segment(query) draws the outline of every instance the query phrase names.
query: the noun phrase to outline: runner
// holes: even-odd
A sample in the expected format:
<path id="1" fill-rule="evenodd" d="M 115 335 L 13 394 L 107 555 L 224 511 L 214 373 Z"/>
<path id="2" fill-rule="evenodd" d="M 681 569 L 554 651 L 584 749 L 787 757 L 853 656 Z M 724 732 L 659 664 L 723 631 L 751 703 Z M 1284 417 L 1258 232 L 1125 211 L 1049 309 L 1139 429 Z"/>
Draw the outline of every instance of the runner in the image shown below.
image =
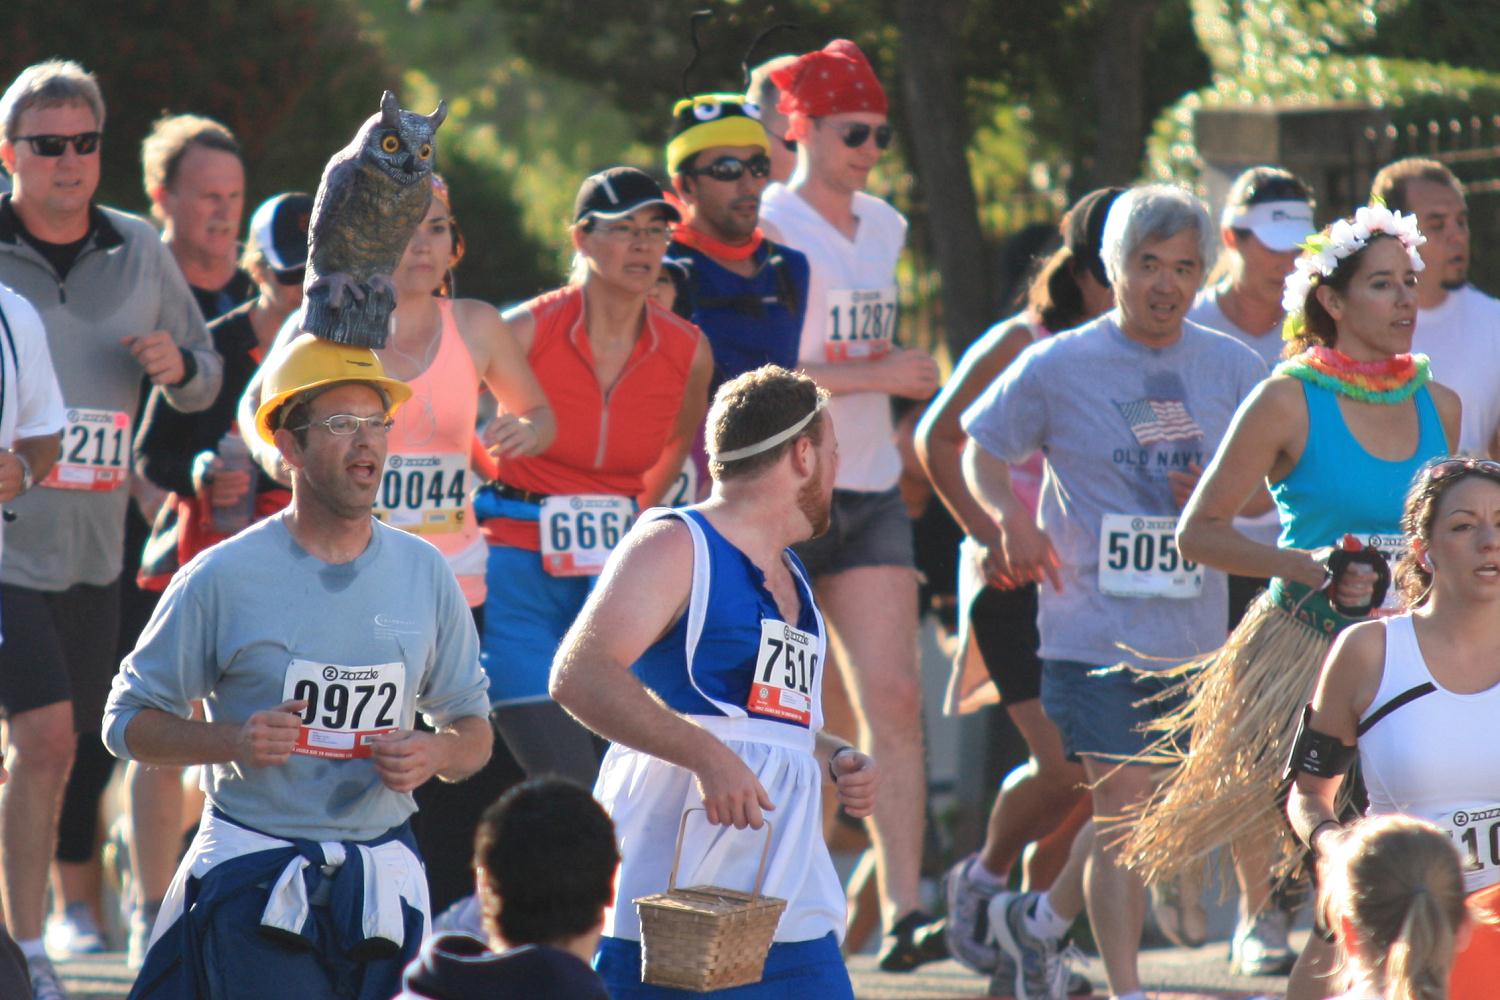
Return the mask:
<path id="1" fill-rule="evenodd" d="M 1349 976 L 1355 988 L 1339 1000 L 1446 1000 L 1456 945 L 1471 931 L 1485 929 L 1465 907 L 1459 860 L 1442 830 L 1429 823 L 1397 815 L 1361 822 L 1336 844 L 1320 866 L 1325 887 L 1321 908 L 1340 923 Z"/>
<path id="2" fill-rule="evenodd" d="M 1462 183 L 1447 167 L 1433 160 L 1413 158 L 1394 162 L 1378 172 L 1372 184 L 1371 198 L 1381 200 L 1393 210 L 1413 214 L 1427 242 L 1418 249 L 1425 264 L 1417 285 L 1419 314 L 1412 348 L 1430 356 L 1435 378 L 1452 387 L 1464 405 L 1458 449 L 1468 454 L 1500 457 L 1500 336 L 1500 302 L 1476 288 L 1467 281 L 1471 255 L 1469 216 Z"/>
<path id="3" fill-rule="evenodd" d="M 1082 766 L 1066 756 L 1057 727 L 1045 716 L 1040 701 L 1042 665 L 1037 653 L 1037 584 L 1018 585 L 1004 575 L 999 528 L 963 483 L 962 456 L 966 441 L 959 417 L 1025 348 L 1057 331 L 1072 329 L 1112 309 L 1115 300 L 1098 250 L 1108 211 L 1123 189 L 1104 188 L 1084 196 L 1064 217 L 1060 227 L 1063 243 L 1033 277 L 1025 310 L 995 326 L 966 351 L 952 376 L 923 418 L 917 436 L 917 451 L 936 490 L 966 530 L 959 557 L 959 641 L 946 711 L 967 712 L 998 699 L 1027 744 L 1031 758 L 1006 777 L 990 814 L 981 851 L 960 860 L 946 875 L 947 939 L 952 955 L 973 970 L 995 974 L 997 985 L 1009 989 L 1014 971 L 990 933 L 986 903 L 1008 884 L 1011 868 L 1028 844 L 1048 838 L 1062 849 L 1029 856 L 1024 884 L 1033 890 L 1050 886 L 1088 812 L 1078 809 L 1084 798 Z M 1010 469 L 1013 490 L 1034 514 L 1043 476 L 1043 457 L 1038 451 Z"/>
<path id="4" fill-rule="evenodd" d="M 1178 535 L 1183 557 L 1242 575 L 1278 577 L 1255 603 L 1220 652 L 1183 668 L 1187 698 L 1181 708 L 1154 723 L 1163 736 L 1141 759 L 1176 766 L 1142 813 L 1125 856 L 1153 882 L 1201 865 L 1214 848 L 1233 842 L 1269 845 L 1273 879 L 1294 869 L 1300 855 L 1286 833 L 1277 792 L 1299 712 L 1311 695 L 1318 667 L 1336 632 L 1366 615 L 1376 584 L 1371 568 L 1346 554 L 1333 561 L 1326 551 L 1348 533 L 1385 554 L 1401 550 L 1399 497 L 1425 462 L 1450 450 L 1459 433 L 1459 402 L 1451 390 L 1428 380 L 1426 358 L 1410 356 L 1420 235 L 1413 218 L 1378 208 L 1361 208 L 1352 219 L 1340 220 L 1310 241 L 1286 287 L 1287 333 L 1298 352 L 1257 389 L 1194 495 Z M 1255 542 L 1236 530 L 1232 519 L 1264 483 L 1269 485 L 1283 524 L 1277 547 Z M 1288 992 L 1291 997 L 1308 996 L 1310 965 L 1325 956 L 1316 947 L 1303 951 Z M 1335 588 L 1325 587 L 1330 565 L 1337 571 Z"/>
<path id="5" fill-rule="evenodd" d="M 839 946 L 846 906 L 821 832 L 821 775 L 832 777 L 841 803 L 854 817 L 868 816 L 875 800 L 875 761 L 821 730 L 820 671 L 826 650 L 823 624 L 807 574 L 788 546 L 828 529 L 838 447 L 824 392 L 807 377 L 768 365 L 722 385 L 708 419 L 713 491 L 706 503 L 685 509 L 650 511 L 624 541 L 557 654 L 550 683 L 554 698 L 612 744 L 594 793 L 614 819 L 623 859 L 596 966 L 615 1000 L 693 995 L 642 983 L 640 929 L 632 899 L 665 890 L 683 812 L 702 805 L 707 817 L 690 819 L 681 857 L 687 882 L 744 888 L 754 882 L 763 836 L 771 839 L 763 893 L 787 900 L 760 984 L 707 994 L 750 998 L 853 998 Z M 713 829 L 716 825 L 759 830 L 758 835 Z"/>
<path id="6" fill-rule="evenodd" d="M 490 546 L 482 660 L 490 679 L 494 720 L 511 751 L 530 776 L 554 773 L 591 785 L 599 760 L 591 735 L 548 698 L 547 672 L 558 645 L 581 608 L 608 553 L 641 509 L 659 502 L 678 475 L 706 407 L 712 360 L 708 343 L 696 327 L 648 301 L 677 212 L 647 174 L 618 166 L 586 178 L 576 198 L 572 239 L 576 252 L 574 282 L 507 312 L 504 325 L 526 356 L 558 419 L 557 439 L 545 454 L 502 460 L 497 481 L 481 489 L 473 502 Z"/>
<path id="7" fill-rule="evenodd" d="M 797 165 L 797 141 L 787 138 L 788 120 L 778 107 L 782 94 L 772 79 L 772 73 L 791 65 L 797 58 L 791 55 L 780 55 L 764 62 L 751 71 L 745 100 L 757 108 L 768 137 L 768 154 L 771 160 L 770 181 L 777 184 L 785 184 L 790 181 Z"/>
<path id="8" fill-rule="evenodd" d="M 1117 309 L 1075 330 L 1029 346 L 964 414 L 966 483 L 998 525 L 1005 579 L 1038 583 L 1042 707 L 1060 732 L 1065 753 L 1082 759 L 1099 833 L 1088 855 L 1082 886 L 1113 997 L 1141 1000 L 1137 960 L 1145 901 L 1144 882 L 1120 862 L 1118 842 L 1127 812 L 1151 794 L 1152 768 L 1118 763 L 1143 749 L 1148 740 L 1139 729 L 1164 707 L 1143 701 L 1167 686 L 1151 672 L 1218 646 L 1225 632 L 1227 584 L 1223 573 L 1184 562 L 1172 541 L 1178 516 L 1203 463 L 1224 436 L 1237 406 L 1264 375 L 1264 367 L 1246 346 L 1184 320 L 1218 242 L 1202 203 L 1178 187 L 1146 186 L 1122 193 L 1108 212 L 1100 253 L 1116 296 Z M 997 893 L 989 904 L 990 923 L 1015 966 L 1013 993 L 1022 1000 L 1063 996 L 1067 977 L 1057 949 L 1084 898 L 1067 905 L 1054 893 Z M 1021 461 L 1042 448 L 1048 463 L 1036 516 L 1016 496 L 1007 464 Z M 1058 882 L 1086 859 L 1076 851 Z"/>
<path id="9" fill-rule="evenodd" d="M 429 924 L 426 882 L 407 821 L 415 807 L 410 792 L 434 775 L 454 782 L 481 768 L 492 741 L 475 630 L 450 567 L 428 544 L 371 518 L 393 411 L 411 396 L 408 386 L 386 376 L 374 352 L 303 336 L 273 356 L 264 372 L 265 397 L 255 416 L 261 438 L 274 441 L 291 471 L 293 499 L 287 509 L 201 554 L 174 578 L 137 647 L 121 666 L 104 716 L 103 737 L 114 755 L 151 764 L 204 764 L 208 808 L 161 911 L 133 997 L 192 995 L 201 983 L 216 997 L 260 997 L 268 981 L 297 997 L 389 996 L 399 990 L 401 968 L 415 953 Z M 420 709 L 437 730 L 428 734 L 411 728 Z M 193 699 L 204 699 L 206 721 L 189 718 Z"/>
<path id="10" fill-rule="evenodd" d="M 1283 283 L 1294 268 L 1300 244 L 1316 231 L 1311 190 L 1293 174 L 1275 167 L 1258 166 L 1245 171 L 1232 183 L 1219 224 L 1223 251 L 1218 269 L 1222 277 L 1201 292 L 1188 318 L 1202 326 L 1229 334 L 1250 346 L 1270 367 L 1278 363 L 1285 343 L 1281 336 Z M 1287 940 L 1296 893 L 1288 890 L 1274 894 L 1275 906 L 1266 906 L 1272 883 L 1266 878 L 1268 864 L 1259 845 L 1236 844 L 1232 855 L 1239 889 L 1239 911 L 1231 942 L 1230 964 L 1236 973 L 1247 975 L 1285 975 L 1296 960 Z M 1153 900 L 1170 937 L 1173 918 L 1181 925 L 1194 910 L 1206 917 L 1197 901 L 1203 892 L 1198 878 L 1187 874 L 1179 881 L 1153 886 Z M 1268 578 L 1229 576 L 1229 625 L 1235 629 L 1256 596 L 1271 584 Z M 1246 538 L 1273 546 L 1281 528 L 1275 507 L 1269 504 L 1262 514 L 1237 516 L 1235 526 Z"/>
<path id="11" fill-rule="evenodd" d="M 938 367 L 925 352 L 896 346 L 896 262 L 905 240 L 906 220 L 886 203 L 862 191 L 871 169 L 891 142 L 884 92 L 863 54 L 852 42 L 837 40 L 770 74 L 782 95 L 778 108 L 789 117 L 787 138 L 798 142 L 798 167 L 789 186 L 773 185 L 762 198 L 762 211 L 786 243 L 806 254 L 813 267 L 799 355 L 802 369 L 833 394 L 829 413 L 841 433 L 844 452 L 836 484 L 832 530 L 799 550 L 828 613 L 840 665 L 858 713 L 861 744 L 885 763 L 887 789 L 873 820 L 873 836 L 886 935 L 878 964 L 887 971 L 906 971 L 946 953 L 937 924 L 920 908 L 919 879 L 926 801 L 917 652 L 917 591 L 911 526 L 897 488 L 900 466 L 890 405 L 892 395 L 926 400 L 939 387 Z"/>
<path id="12" fill-rule="evenodd" d="M 0 284 L 0 375 L 0 504 L 8 504 L 46 478 L 58 458 L 65 420 L 62 398 L 41 318 L 32 304 L 6 285 Z M 0 753 L 0 785 L 6 780 L 3 757 Z M 5 518 L 0 518 L 0 544 L 4 535 Z M 0 631 L 4 626 L 4 608 L 0 606 Z"/>
<path id="13" fill-rule="evenodd" d="M 38 487 L 10 504 L 18 519 L 48 528 L 15 533 L 0 562 L 0 599 L 15 627 L 0 650 L 0 701 L 8 712 L 13 761 L 11 780 L 0 793 L 0 850 L 6 923 L 31 961 L 39 997 L 61 996 L 40 943 L 47 870 L 58 843 L 58 806 L 77 752 L 79 772 L 62 825 L 85 859 L 93 850 L 99 796 L 113 763 L 92 738 L 79 741 L 72 734 L 95 732 L 115 664 L 132 430 L 142 393 L 142 374 L 163 389 L 170 404 L 184 410 L 202 409 L 212 401 L 220 385 L 221 365 L 186 283 L 155 229 L 143 220 L 95 205 L 105 107 L 95 80 L 75 63 L 54 61 L 27 67 L 0 99 L 0 156 L 15 182 L 14 193 L 0 198 L 0 278 L 35 305 L 46 329 L 69 417 L 60 460 Z"/>
<path id="14" fill-rule="evenodd" d="M 1500 832 L 1500 776 L 1489 764 L 1497 742 L 1494 722 L 1500 702 L 1500 620 L 1495 613 L 1500 587 L 1500 464 L 1446 459 L 1425 469 L 1407 496 L 1401 523 L 1411 546 L 1395 570 L 1408 612 L 1352 627 L 1340 636 L 1324 665 L 1288 769 L 1296 774 L 1287 810 L 1298 834 L 1323 861 L 1322 875 L 1347 851 L 1338 832 L 1346 815 L 1338 806 L 1345 773 L 1357 755 L 1371 816 L 1410 815 L 1436 824 L 1464 860 L 1461 891 L 1469 894 L 1475 913 L 1493 912 L 1500 889 L 1500 867 L 1487 842 Z M 1448 999 L 1469 1000 L 1493 996 L 1500 963 L 1500 931 L 1488 919 L 1474 925 L 1472 938 L 1456 960 Z M 1384 957 L 1386 946 L 1361 934 L 1350 951 L 1355 958 Z M 1388 970 L 1382 962 L 1362 961 L 1360 971 L 1377 974 Z"/>

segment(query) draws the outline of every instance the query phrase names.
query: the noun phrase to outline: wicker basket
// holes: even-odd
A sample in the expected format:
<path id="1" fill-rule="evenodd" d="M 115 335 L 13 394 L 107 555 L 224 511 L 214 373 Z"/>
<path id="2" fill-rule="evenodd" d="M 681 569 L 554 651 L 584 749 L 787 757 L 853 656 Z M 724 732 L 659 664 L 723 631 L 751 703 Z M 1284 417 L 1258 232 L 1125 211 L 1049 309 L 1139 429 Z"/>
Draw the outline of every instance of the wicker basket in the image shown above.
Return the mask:
<path id="1" fill-rule="evenodd" d="M 760 895 L 771 844 L 771 821 L 766 821 L 766 838 L 752 890 L 749 894 L 715 886 L 677 887 L 677 879 L 688 815 L 699 809 L 691 809 L 683 814 L 667 891 L 635 899 L 642 931 L 642 982 L 697 992 L 725 989 L 760 982 L 765 961 L 786 900 Z"/>

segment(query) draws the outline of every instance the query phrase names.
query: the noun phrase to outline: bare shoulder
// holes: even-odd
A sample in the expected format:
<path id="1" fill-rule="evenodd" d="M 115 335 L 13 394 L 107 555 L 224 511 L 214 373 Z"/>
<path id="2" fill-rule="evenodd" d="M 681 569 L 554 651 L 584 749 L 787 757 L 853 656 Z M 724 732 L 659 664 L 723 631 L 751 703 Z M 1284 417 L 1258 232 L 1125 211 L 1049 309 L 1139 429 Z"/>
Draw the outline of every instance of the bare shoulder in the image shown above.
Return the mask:
<path id="1" fill-rule="evenodd" d="M 1369 707 L 1377 692 L 1383 675 L 1386 647 L 1386 622 L 1382 619 L 1374 619 L 1351 626 L 1340 634 L 1330 651 L 1319 687 L 1320 705 L 1335 703 L 1349 708 L 1356 717 Z"/>
<path id="2" fill-rule="evenodd" d="M 622 572 L 637 573 L 669 572 L 683 567 L 690 571 L 693 555 L 693 541 L 690 529 L 679 516 L 653 518 L 647 522 L 638 524 L 622 539 L 618 549 L 618 561 Z"/>
<path id="3" fill-rule="evenodd" d="M 1458 429 L 1461 418 L 1462 407 L 1459 395 L 1452 389 L 1436 381 L 1430 381 L 1427 386 L 1433 402 L 1446 429 L 1450 431 L 1450 438 L 1454 437 Z"/>
<path id="4" fill-rule="evenodd" d="M 523 352 L 529 352 L 534 340 L 536 329 L 536 320 L 528 302 L 500 313 L 500 324 L 504 331 L 514 339 Z"/>

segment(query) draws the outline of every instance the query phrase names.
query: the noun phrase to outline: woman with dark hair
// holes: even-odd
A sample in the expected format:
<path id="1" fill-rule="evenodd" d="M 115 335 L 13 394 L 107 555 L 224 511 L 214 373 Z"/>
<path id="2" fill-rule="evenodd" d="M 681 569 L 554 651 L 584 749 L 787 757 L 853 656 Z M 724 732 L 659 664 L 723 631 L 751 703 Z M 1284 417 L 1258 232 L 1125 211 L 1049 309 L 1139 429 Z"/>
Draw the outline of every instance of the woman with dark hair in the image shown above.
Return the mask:
<path id="1" fill-rule="evenodd" d="M 1005 887 L 1009 872 L 1028 844 L 1042 840 L 1051 849 L 1032 853 L 1026 860 L 1027 888 L 1046 888 L 1062 867 L 1075 834 L 1087 818 L 1081 765 L 1066 759 L 1058 731 L 1043 712 L 1040 701 L 1041 666 L 1037 625 L 1037 584 L 1014 582 L 1003 573 L 997 526 L 973 498 L 963 480 L 961 458 L 967 437 L 960 426 L 960 416 L 1027 346 L 1053 333 L 1074 328 L 1112 309 L 1115 300 L 1098 251 L 1108 209 L 1123 189 L 1105 188 L 1086 194 L 1062 219 L 1063 243 L 1042 265 L 1029 287 L 1026 309 L 990 329 L 964 353 L 952 377 L 925 413 L 917 431 L 917 452 L 935 488 L 966 533 L 960 555 L 959 588 L 960 642 L 946 710 L 967 712 L 999 699 L 1027 743 L 1031 758 L 1007 777 L 990 816 L 982 851 L 961 861 L 947 876 L 949 948 L 954 957 L 979 971 L 992 972 L 1001 956 L 981 917 L 990 898 Z M 1011 471 L 1014 488 L 1034 511 L 1042 477 L 1042 455 L 1037 452 Z"/>
<path id="2" fill-rule="evenodd" d="M 1469 459 L 1448 459 L 1427 467 L 1407 496 L 1402 522 L 1410 547 L 1397 565 L 1396 578 L 1409 612 L 1351 627 L 1338 638 L 1324 665 L 1290 766 L 1297 773 L 1286 810 L 1297 833 L 1321 860 L 1344 852 L 1340 795 L 1349 766 L 1357 755 L 1372 817 L 1405 814 L 1435 823 L 1457 847 L 1463 862 L 1461 887 L 1481 909 L 1493 911 L 1500 896 L 1500 771 L 1492 763 L 1499 745 L 1494 724 L 1500 713 L 1500 487 L 1500 464 Z M 1446 980 L 1446 963 L 1425 977 L 1407 977 L 1423 988 L 1392 995 L 1465 999 L 1493 996 L 1500 967 L 1500 932 L 1493 923 L 1482 923 L 1454 966 L 1451 994 L 1438 990 Z M 1375 940 L 1377 957 L 1388 950 Z"/>
<path id="3" fill-rule="evenodd" d="M 1176 766 L 1143 809 L 1125 856 L 1152 881 L 1162 881 L 1201 864 L 1216 847 L 1237 842 L 1262 851 L 1270 844 L 1272 878 L 1294 869 L 1300 854 L 1286 832 L 1276 794 L 1301 709 L 1310 696 L 1317 670 L 1335 635 L 1381 605 L 1390 572 L 1384 564 L 1401 549 L 1398 500 L 1425 462 L 1454 448 L 1461 410 L 1454 392 L 1430 380 L 1426 358 L 1409 354 L 1416 313 L 1419 233 L 1412 218 L 1373 205 L 1309 238 L 1284 291 L 1285 336 L 1297 351 L 1248 397 L 1185 509 L 1177 539 L 1182 557 L 1238 574 L 1274 578 L 1218 653 L 1182 667 L 1184 706 L 1156 723 L 1164 735 L 1140 761 Z M 1268 485 L 1283 527 L 1275 546 L 1256 541 L 1235 528 L 1234 518 L 1255 494 Z M 1355 551 L 1329 551 L 1351 534 Z M 1295 973 L 1288 997 L 1315 995 L 1303 992 Z"/>

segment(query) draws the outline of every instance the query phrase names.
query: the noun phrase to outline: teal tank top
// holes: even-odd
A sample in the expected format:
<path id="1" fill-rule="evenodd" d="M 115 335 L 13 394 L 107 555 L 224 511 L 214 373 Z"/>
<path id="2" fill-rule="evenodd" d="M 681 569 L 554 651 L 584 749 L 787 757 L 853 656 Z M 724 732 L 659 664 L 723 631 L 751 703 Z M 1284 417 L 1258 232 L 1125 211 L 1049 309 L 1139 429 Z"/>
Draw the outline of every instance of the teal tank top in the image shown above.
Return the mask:
<path id="1" fill-rule="evenodd" d="M 1278 545 L 1284 548 L 1313 549 L 1335 543 L 1347 532 L 1358 536 L 1398 534 L 1405 493 L 1420 469 L 1433 459 L 1447 455 L 1448 448 L 1441 420 L 1426 385 L 1414 394 L 1419 420 L 1419 442 L 1411 458 L 1393 462 L 1372 456 L 1359 443 L 1345 423 L 1334 392 L 1304 381 L 1302 386 L 1308 410 L 1308 438 L 1298 463 L 1286 477 L 1269 487 L 1282 525 Z"/>

